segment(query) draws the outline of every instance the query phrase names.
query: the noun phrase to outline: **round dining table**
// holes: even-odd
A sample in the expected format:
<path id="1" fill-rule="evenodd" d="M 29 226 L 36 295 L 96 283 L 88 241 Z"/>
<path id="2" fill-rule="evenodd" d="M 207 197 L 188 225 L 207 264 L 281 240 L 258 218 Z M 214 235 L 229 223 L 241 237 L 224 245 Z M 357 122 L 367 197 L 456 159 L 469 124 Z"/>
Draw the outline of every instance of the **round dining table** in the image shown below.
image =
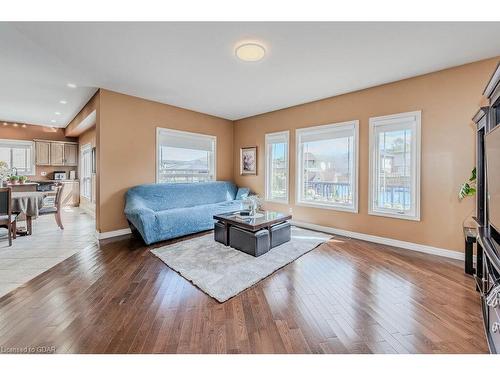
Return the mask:
<path id="1" fill-rule="evenodd" d="M 27 217 L 26 218 L 27 230 L 25 234 L 30 235 L 32 234 L 32 219 L 38 217 L 39 211 L 43 206 L 43 201 L 48 192 L 12 192 L 11 196 L 12 202 L 12 212 L 23 214 Z"/>

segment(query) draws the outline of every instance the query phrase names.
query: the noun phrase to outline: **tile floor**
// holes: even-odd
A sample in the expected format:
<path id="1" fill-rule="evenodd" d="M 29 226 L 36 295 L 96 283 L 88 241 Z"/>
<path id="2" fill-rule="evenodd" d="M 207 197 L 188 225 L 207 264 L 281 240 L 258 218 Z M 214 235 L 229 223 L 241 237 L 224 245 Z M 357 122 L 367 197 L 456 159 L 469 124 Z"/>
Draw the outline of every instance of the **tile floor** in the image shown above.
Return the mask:
<path id="1" fill-rule="evenodd" d="M 0 297 L 6 294 L 76 253 L 85 249 L 98 246 L 98 242 L 95 237 L 95 226 L 93 217 L 78 208 L 69 207 L 64 209 L 62 216 L 64 230 L 59 229 L 52 215 L 43 216 L 33 221 L 33 234 L 29 236 L 18 236 L 11 247 L 8 246 L 7 233 L 5 229 L 0 228 Z M 20 226 L 25 225 L 21 221 Z"/>

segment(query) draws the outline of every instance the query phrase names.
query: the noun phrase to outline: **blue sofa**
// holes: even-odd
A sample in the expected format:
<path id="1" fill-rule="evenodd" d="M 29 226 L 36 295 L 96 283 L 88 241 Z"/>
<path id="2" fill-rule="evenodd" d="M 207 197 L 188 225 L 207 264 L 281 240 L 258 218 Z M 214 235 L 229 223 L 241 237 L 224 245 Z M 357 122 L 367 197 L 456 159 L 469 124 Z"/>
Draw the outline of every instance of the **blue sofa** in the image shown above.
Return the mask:
<path id="1" fill-rule="evenodd" d="M 237 188 L 232 182 L 217 181 L 217 182 L 173 184 L 169 183 L 140 185 L 129 189 L 126 194 L 125 214 L 129 222 L 141 235 L 145 243 L 148 244 L 214 228 L 213 215 L 242 209 L 243 200 L 249 195 L 249 188 Z"/>

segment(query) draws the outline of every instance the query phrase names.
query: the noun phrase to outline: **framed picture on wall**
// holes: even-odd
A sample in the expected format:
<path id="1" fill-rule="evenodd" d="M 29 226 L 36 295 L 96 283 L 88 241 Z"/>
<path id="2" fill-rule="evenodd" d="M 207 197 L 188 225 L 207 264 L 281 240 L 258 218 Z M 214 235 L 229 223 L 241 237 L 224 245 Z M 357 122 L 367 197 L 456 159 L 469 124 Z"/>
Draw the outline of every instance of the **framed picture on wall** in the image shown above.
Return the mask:
<path id="1" fill-rule="evenodd" d="M 241 148 L 240 153 L 240 175 L 257 175 L 257 147 L 255 146 L 253 147 L 247 147 Z"/>

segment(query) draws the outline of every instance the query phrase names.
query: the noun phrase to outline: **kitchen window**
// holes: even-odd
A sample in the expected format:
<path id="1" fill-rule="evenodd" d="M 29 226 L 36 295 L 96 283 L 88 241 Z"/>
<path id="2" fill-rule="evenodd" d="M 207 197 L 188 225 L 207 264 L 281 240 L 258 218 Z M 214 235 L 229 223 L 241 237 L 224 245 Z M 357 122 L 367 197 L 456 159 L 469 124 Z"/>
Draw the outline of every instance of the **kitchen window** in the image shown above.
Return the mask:
<path id="1" fill-rule="evenodd" d="M 34 142 L 30 141 L 0 139 L 0 161 L 4 161 L 9 169 L 15 168 L 14 173 L 17 171 L 18 175 L 34 176 L 35 174 Z"/>
<path id="2" fill-rule="evenodd" d="M 216 137 L 207 135 L 161 128 L 157 128 L 157 160 L 156 183 L 194 183 L 198 182 L 211 181 L 216 179 Z"/>
<path id="3" fill-rule="evenodd" d="M 266 200 L 279 203 L 288 203 L 288 183 L 289 165 L 288 161 L 289 149 L 289 134 L 288 130 L 283 132 L 265 134 L 266 152 L 266 167 L 265 171 L 266 191 Z"/>
<path id="4" fill-rule="evenodd" d="M 358 212 L 358 125 L 358 120 L 300 129 L 296 130 L 297 156 L 297 204 L 307 206 L 353 212 Z"/>
<path id="5" fill-rule="evenodd" d="M 417 111 L 379 117 L 370 118 L 369 122 L 370 162 L 369 187 L 369 214 L 412 220 L 420 220 L 420 172 L 421 112 Z"/>
<path id="6" fill-rule="evenodd" d="M 92 201 L 92 149 L 91 144 L 86 144 L 81 147 L 81 153 L 80 157 L 81 161 L 80 170 L 81 190 L 80 194 L 84 197 L 90 201 Z"/>

